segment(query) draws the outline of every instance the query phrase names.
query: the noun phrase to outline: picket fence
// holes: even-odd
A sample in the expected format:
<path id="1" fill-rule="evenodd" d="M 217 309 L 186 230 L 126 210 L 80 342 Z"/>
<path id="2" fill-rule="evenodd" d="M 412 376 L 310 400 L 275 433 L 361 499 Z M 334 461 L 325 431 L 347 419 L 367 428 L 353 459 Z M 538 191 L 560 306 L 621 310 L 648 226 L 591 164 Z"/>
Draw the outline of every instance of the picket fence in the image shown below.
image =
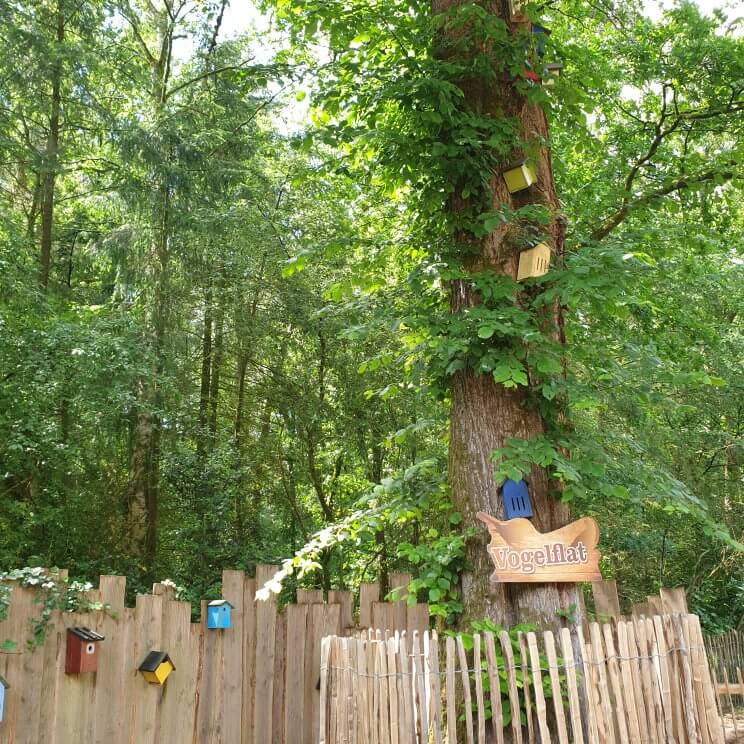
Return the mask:
<path id="1" fill-rule="evenodd" d="M 744 743 L 744 632 L 735 630 L 718 636 L 707 636 L 705 640 L 709 663 L 720 705 L 724 713 L 725 722 L 734 741 Z"/>
<path id="2" fill-rule="evenodd" d="M 695 615 L 658 615 L 600 625 L 594 622 L 584 630 L 518 634 L 518 649 L 513 648 L 508 633 L 474 635 L 470 651 L 461 636 L 448 636 L 442 643 L 435 633 L 391 634 L 369 633 L 356 638 L 331 637 L 323 639 L 321 650 L 320 744 L 488 744 L 550 742 L 586 744 L 724 744 L 724 733 L 698 619 Z M 521 710 L 525 721 L 513 714 L 505 730 L 502 725 L 506 712 Z"/>
<path id="3" fill-rule="evenodd" d="M 309 744 L 318 740 L 319 720 L 320 639 L 353 631 L 353 594 L 345 591 L 330 592 L 326 603 L 320 590 L 298 590 L 297 602 L 278 611 L 276 600 L 255 602 L 255 591 L 274 575 L 276 566 L 258 566 L 255 580 L 238 571 L 223 572 L 223 597 L 234 605 L 231 629 L 219 631 L 206 629 L 206 602 L 202 603 L 200 623 L 191 623 L 191 604 L 175 601 L 172 587 L 156 583 L 151 595 L 138 595 L 135 608 L 124 607 L 125 577 L 100 576 L 99 588 L 89 592 L 89 599 L 106 603 L 111 610 L 79 614 L 54 612 L 45 643 L 31 652 L 24 645 L 40 612 L 36 590 L 13 586 L 8 616 L 0 625 L 0 642 L 13 639 L 18 645 L 14 653 L 0 653 L 0 673 L 11 686 L 6 691 L 4 718 L 0 725 L 0 744 L 254 744 Z M 360 589 L 359 614 L 364 628 L 376 623 L 410 633 L 425 630 L 429 624 L 428 605 L 380 602 L 380 586 L 366 583 Z M 99 648 L 98 671 L 85 674 L 65 674 L 66 629 L 83 625 L 105 636 Z M 176 667 L 162 688 L 146 682 L 136 669 L 150 650 L 166 651 Z M 407 586 L 410 576 L 394 573 L 390 586 Z"/>

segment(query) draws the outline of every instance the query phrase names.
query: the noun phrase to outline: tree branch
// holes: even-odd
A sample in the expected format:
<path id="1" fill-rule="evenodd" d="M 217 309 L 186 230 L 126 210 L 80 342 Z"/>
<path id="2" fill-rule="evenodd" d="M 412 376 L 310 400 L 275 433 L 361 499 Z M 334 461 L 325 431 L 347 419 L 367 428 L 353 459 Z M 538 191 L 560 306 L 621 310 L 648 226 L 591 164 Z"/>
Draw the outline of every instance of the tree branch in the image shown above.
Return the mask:
<path id="1" fill-rule="evenodd" d="M 595 230 L 590 235 L 590 240 L 597 241 L 601 240 L 625 220 L 630 213 L 639 207 L 647 205 L 657 199 L 695 184 L 705 183 L 720 178 L 728 181 L 737 175 L 734 170 L 712 170 L 705 173 L 694 175 L 683 176 L 642 196 L 632 200 L 625 201 L 621 207 L 611 215 Z M 731 163 L 729 167 L 735 165 Z"/>

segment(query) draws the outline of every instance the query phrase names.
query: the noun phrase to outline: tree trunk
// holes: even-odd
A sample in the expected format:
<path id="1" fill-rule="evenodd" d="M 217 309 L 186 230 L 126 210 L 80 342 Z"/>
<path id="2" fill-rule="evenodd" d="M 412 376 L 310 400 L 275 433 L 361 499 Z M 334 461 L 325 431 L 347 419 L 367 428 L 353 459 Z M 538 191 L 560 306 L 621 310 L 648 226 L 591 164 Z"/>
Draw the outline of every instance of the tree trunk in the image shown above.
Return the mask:
<path id="1" fill-rule="evenodd" d="M 41 225 L 40 242 L 40 284 L 46 290 L 48 286 L 51 264 L 52 237 L 54 216 L 55 185 L 59 151 L 62 71 L 62 47 L 65 29 L 63 4 L 62 0 L 58 0 L 56 15 L 56 50 L 57 56 L 52 67 L 52 76 L 51 105 L 47 143 L 43 158 L 40 202 Z"/>
<path id="2" fill-rule="evenodd" d="M 198 448 L 200 452 L 204 450 L 204 442 L 206 430 L 211 384 L 212 344 L 212 289 L 210 284 L 207 288 L 205 296 L 202 345 L 202 352 L 200 386 L 200 395 L 198 421 Z"/>
<path id="3" fill-rule="evenodd" d="M 507 388 L 495 382 L 492 376 L 465 369 L 456 373 L 451 381 L 451 408 L 449 469 L 454 504 L 463 513 L 465 526 L 476 528 L 476 537 L 468 541 L 467 558 L 472 569 L 462 576 L 464 620 L 487 617 L 506 626 L 519 622 L 532 622 L 542 627 L 560 626 L 556 610 L 579 604 L 576 585 L 534 584 L 490 585 L 489 577 L 494 567 L 485 548 L 489 540 L 488 532 L 475 516 L 481 510 L 498 517 L 504 513 L 491 455 L 511 438 L 535 439 L 544 433 L 545 425 L 527 387 Z M 548 127 L 544 111 L 521 96 L 495 59 L 494 73 L 490 80 L 481 79 L 461 81 L 466 107 L 478 114 L 520 121 L 522 141 L 548 140 Z M 499 171 L 492 173 L 490 180 L 491 203 L 494 211 L 507 204 L 515 209 L 529 204 L 542 204 L 550 210 L 553 221 L 544 231 L 551 235 L 554 250 L 563 251 L 563 224 L 559 219 L 560 205 L 555 191 L 549 150 L 540 146 L 536 164 L 537 183 L 529 189 L 510 195 Z M 467 272 L 491 272 L 516 278 L 518 257 L 511 226 L 507 223 L 499 226 L 474 246 L 472 236 L 462 236 L 462 268 Z M 530 490 L 535 516 L 533 522 L 538 531 L 549 531 L 565 524 L 570 517 L 568 508 L 549 495 L 548 473 L 535 467 L 530 478 Z M 451 312 L 456 313 L 481 304 L 482 300 L 471 281 L 459 278 L 449 284 Z M 510 21 L 507 3 L 481 2 L 491 14 L 500 16 L 516 32 L 517 26 Z M 560 337 L 560 308 L 556 307 L 542 320 L 556 339 Z M 440 12 L 472 0 L 434 0 L 434 12 Z M 456 197 L 451 202 L 451 210 L 456 213 L 466 205 Z M 523 153 L 516 147 L 504 165 L 519 158 Z M 513 302 L 519 305 L 520 297 L 514 296 Z"/>
<path id="4" fill-rule="evenodd" d="M 209 434 L 213 444 L 216 434 L 218 413 L 220 373 L 223 355 L 223 322 L 224 314 L 222 308 L 218 308 L 217 317 L 215 321 L 215 331 L 214 348 L 212 356 L 212 363 L 210 387 L 209 401 L 210 407 Z"/>

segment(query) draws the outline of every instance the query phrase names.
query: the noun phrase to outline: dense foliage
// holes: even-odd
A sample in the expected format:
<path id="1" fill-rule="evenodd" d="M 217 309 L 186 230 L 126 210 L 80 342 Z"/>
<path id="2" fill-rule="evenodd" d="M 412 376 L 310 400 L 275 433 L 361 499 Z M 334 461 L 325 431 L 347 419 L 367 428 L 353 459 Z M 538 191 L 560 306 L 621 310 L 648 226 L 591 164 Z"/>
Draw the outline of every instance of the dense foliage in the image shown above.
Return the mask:
<path id="1" fill-rule="evenodd" d="M 225 1 L 139 3 L 134 0 L 0 0 L 0 475 L 0 566 L 62 565 L 77 577 L 126 572 L 133 590 L 166 576 L 188 587 L 192 599 L 215 593 L 222 568 L 280 561 L 300 551 L 295 566 L 320 568 L 298 579 L 327 588 L 412 570 L 415 589 L 444 620 L 454 620 L 461 607 L 457 586 L 466 539 L 447 493 L 448 377 L 467 364 L 507 386 L 533 385 L 543 406 L 559 398 L 570 423 L 530 442 L 515 440 L 494 460 L 505 475 L 525 472 L 533 462 L 551 468 L 576 513 L 595 514 L 602 528 L 603 572 L 617 578 L 624 601 L 637 600 L 663 586 L 684 585 L 711 630 L 735 625 L 744 612 L 744 453 L 742 131 L 744 56 L 740 32 L 721 15 L 704 19 L 694 5 L 680 4 L 652 22 L 630 2 L 592 7 L 570 0 L 529 12 L 550 24 L 549 52 L 566 65 L 553 87 L 519 84 L 549 112 L 553 163 L 567 227 L 566 255 L 525 311 L 504 307 L 513 286 L 483 272 L 478 288 L 493 304 L 465 317 L 446 312 L 444 286 L 453 279 L 452 236 L 458 230 L 481 236 L 505 223 L 540 224 L 540 209 L 495 212 L 478 200 L 496 156 L 513 133 L 510 122 L 476 115 L 463 108 L 454 79 L 477 72 L 478 58 L 459 64 L 436 47 L 441 28 L 461 28 L 497 49 L 517 74 L 532 40 L 511 37 L 485 6 L 470 2 L 443 18 L 413 0 L 278 1 L 264 6 L 282 30 L 283 46 L 270 58 L 260 37 L 224 35 Z M 514 354 L 541 329 L 532 312 L 553 301 L 565 307 L 567 356 L 546 341 Z M 471 205 L 454 222 L 444 209 L 456 186 Z M 494 339 L 511 339 L 508 353 L 496 354 Z"/>

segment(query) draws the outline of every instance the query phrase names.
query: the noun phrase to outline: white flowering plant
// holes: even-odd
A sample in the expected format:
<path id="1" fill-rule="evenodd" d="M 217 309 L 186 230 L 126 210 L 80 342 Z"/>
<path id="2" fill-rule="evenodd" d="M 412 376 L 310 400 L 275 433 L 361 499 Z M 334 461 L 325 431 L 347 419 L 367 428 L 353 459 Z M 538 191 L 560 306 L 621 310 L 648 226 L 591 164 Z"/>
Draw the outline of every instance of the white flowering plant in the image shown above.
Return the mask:
<path id="1" fill-rule="evenodd" d="M 6 619 L 10 605 L 13 585 L 36 589 L 35 603 L 41 605 L 40 616 L 31 620 L 31 634 L 25 643 L 30 651 L 44 643 L 53 611 L 72 612 L 91 612 L 99 610 L 110 610 L 110 605 L 97 601 L 92 601 L 85 594 L 93 588 L 92 583 L 76 580 L 71 580 L 56 568 L 26 567 L 0 573 L 0 621 Z M 0 643 L 0 652 L 14 652 L 17 648 L 17 641 L 8 639 Z"/>

